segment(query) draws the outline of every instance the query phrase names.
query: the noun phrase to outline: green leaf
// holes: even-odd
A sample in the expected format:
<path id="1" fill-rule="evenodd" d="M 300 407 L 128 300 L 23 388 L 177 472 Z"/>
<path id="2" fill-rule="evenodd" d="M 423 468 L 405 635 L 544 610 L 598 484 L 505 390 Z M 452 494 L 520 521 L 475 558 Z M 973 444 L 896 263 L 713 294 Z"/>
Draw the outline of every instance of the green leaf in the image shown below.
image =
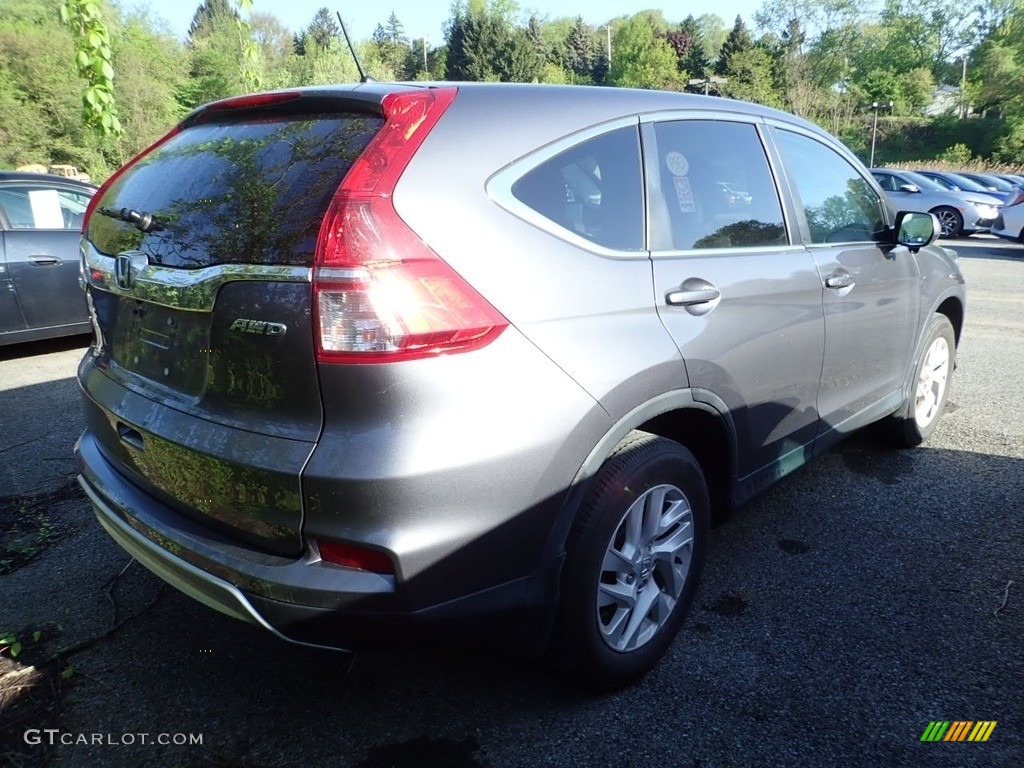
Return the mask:
<path id="1" fill-rule="evenodd" d="M 89 68 L 91 62 L 90 58 L 86 52 L 81 50 L 77 52 L 76 59 L 76 63 L 79 69 L 81 70 Z"/>
<path id="2" fill-rule="evenodd" d="M 74 668 L 69 664 L 66 668 L 61 671 L 60 676 L 63 680 L 67 680 L 71 678 L 75 673 Z"/>
<path id="3" fill-rule="evenodd" d="M 98 100 L 95 86 L 87 88 L 83 93 L 83 99 L 86 105 L 93 108 L 98 107 Z"/>
<path id="4" fill-rule="evenodd" d="M 32 638 L 34 643 L 38 643 L 42 637 L 42 633 L 39 629 L 33 632 Z"/>
<path id="5" fill-rule="evenodd" d="M 111 65 L 107 61 L 103 61 L 101 68 L 101 73 L 104 78 L 108 81 L 112 81 L 114 77 L 114 71 Z"/>
<path id="6" fill-rule="evenodd" d="M 15 640 L 9 647 L 12 658 L 17 657 L 20 653 L 22 649 L 22 642 Z"/>

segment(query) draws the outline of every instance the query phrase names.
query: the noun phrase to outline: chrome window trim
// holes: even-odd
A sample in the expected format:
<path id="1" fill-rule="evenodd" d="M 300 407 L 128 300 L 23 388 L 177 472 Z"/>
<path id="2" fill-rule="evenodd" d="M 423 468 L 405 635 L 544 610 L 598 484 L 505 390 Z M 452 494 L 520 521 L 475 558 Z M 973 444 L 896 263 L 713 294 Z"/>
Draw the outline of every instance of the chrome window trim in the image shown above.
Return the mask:
<path id="1" fill-rule="evenodd" d="M 566 242 L 600 256 L 617 259 L 648 259 L 647 243 L 641 250 L 622 250 L 606 248 L 563 227 L 544 216 L 516 198 L 511 191 L 514 183 L 531 171 L 559 154 L 587 141 L 612 131 L 627 127 L 639 127 L 640 120 L 637 114 L 613 119 L 563 137 L 513 161 L 487 179 L 484 189 L 487 195 L 502 208 L 530 224 Z M 637 143 L 642 155 L 638 158 L 642 180 L 644 174 L 641 142 L 638 132 Z M 645 231 L 647 213 L 644 205 L 644 229 Z M 643 196 L 643 185 L 639 193 Z"/>
<path id="2" fill-rule="evenodd" d="M 757 125 L 764 122 L 765 118 L 759 115 L 737 112 L 705 109 L 701 110 L 666 110 L 644 113 L 639 116 L 641 124 L 651 123 L 672 122 L 688 120 L 740 122 Z"/>
<path id="3" fill-rule="evenodd" d="M 742 247 L 728 246 L 709 248 L 671 249 L 652 251 L 650 255 L 652 259 L 689 257 L 705 257 L 709 255 L 714 255 L 722 257 L 767 254 L 778 253 L 801 252 L 806 250 L 805 245 L 792 243 L 783 245 L 771 246 L 746 246 Z"/>
<path id="4" fill-rule="evenodd" d="M 118 286 L 115 273 L 116 258 L 99 253 L 91 243 L 83 239 L 81 249 L 83 265 L 82 276 L 88 285 L 97 289 L 163 306 L 194 312 L 212 312 L 220 288 L 228 283 L 243 281 L 264 281 L 310 283 L 312 279 L 312 268 L 301 266 L 282 266 L 251 264 L 222 264 L 191 270 L 149 264 L 135 272 L 133 283 L 128 289 Z"/>

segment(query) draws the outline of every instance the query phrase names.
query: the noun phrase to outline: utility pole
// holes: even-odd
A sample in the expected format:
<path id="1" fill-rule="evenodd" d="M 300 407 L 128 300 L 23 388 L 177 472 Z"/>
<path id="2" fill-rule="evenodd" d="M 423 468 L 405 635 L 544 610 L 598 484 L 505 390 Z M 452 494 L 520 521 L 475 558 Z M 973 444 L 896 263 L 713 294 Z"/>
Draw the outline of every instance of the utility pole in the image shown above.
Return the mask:
<path id="1" fill-rule="evenodd" d="M 869 168 L 874 168 L 874 163 L 878 116 L 878 112 L 882 109 L 891 109 L 893 106 L 893 101 L 887 102 L 873 102 L 869 107 L 873 112 L 871 151 L 870 155 Z"/>
<path id="2" fill-rule="evenodd" d="M 960 111 L 961 119 L 967 119 L 967 109 L 965 91 L 967 64 L 967 57 L 965 53 L 962 60 L 962 75 L 960 93 Z"/>

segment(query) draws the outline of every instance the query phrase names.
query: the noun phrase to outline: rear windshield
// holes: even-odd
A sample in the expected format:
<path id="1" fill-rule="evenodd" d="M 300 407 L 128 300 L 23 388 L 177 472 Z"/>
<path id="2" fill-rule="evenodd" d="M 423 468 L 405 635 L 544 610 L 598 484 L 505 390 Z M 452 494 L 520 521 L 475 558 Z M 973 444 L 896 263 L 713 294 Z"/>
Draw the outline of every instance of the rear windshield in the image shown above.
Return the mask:
<path id="1" fill-rule="evenodd" d="M 88 237 L 99 251 L 111 255 L 134 249 L 147 253 L 150 263 L 171 267 L 196 268 L 229 263 L 299 265 L 311 265 L 320 224 L 330 200 L 346 173 L 382 124 L 383 118 L 359 114 L 265 116 L 245 121 L 203 123 L 183 130 L 123 174 L 105 193 L 91 219 Z M 145 233 L 110 214 L 125 209 L 153 215 L 158 223 Z"/>

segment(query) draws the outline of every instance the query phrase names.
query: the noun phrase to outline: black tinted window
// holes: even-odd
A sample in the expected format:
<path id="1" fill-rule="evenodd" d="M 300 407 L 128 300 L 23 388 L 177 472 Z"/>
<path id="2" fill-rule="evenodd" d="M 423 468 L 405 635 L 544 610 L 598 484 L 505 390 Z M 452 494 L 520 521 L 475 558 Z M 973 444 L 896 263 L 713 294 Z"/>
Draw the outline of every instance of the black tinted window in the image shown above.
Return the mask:
<path id="1" fill-rule="evenodd" d="M 802 203 L 813 243 L 829 243 L 871 241 L 884 229 L 883 204 L 878 195 L 852 164 L 834 150 L 815 139 L 788 131 L 780 130 L 776 135 L 788 171 Z"/>
<path id="2" fill-rule="evenodd" d="M 674 249 L 691 249 L 751 247 L 782 245 L 788 243 L 781 205 L 764 150 L 754 125 L 722 121 L 688 120 L 660 123 L 655 126 L 661 187 L 668 211 Z"/>
<path id="3" fill-rule="evenodd" d="M 621 250 L 643 250 L 643 199 L 638 132 L 634 127 L 616 130 L 585 142 L 545 162 L 518 180 L 511 189 L 515 197 L 534 210 L 562 227 L 605 247 Z"/>
<path id="4" fill-rule="evenodd" d="M 898 191 L 903 182 L 890 174 L 873 172 L 873 175 L 876 180 L 883 189 L 889 191 Z"/>
<path id="5" fill-rule="evenodd" d="M 100 251 L 111 254 L 134 248 L 146 252 L 152 264 L 191 268 L 223 263 L 304 265 L 312 262 L 321 219 L 342 178 L 383 122 L 372 116 L 333 114 L 258 118 L 243 122 L 204 123 L 185 129 L 129 170 L 106 192 L 98 207 L 117 211 L 124 207 L 155 215 L 163 227 L 147 234 L 118 219 L 98 213 L 91 218 L 89 237 Z"/>

